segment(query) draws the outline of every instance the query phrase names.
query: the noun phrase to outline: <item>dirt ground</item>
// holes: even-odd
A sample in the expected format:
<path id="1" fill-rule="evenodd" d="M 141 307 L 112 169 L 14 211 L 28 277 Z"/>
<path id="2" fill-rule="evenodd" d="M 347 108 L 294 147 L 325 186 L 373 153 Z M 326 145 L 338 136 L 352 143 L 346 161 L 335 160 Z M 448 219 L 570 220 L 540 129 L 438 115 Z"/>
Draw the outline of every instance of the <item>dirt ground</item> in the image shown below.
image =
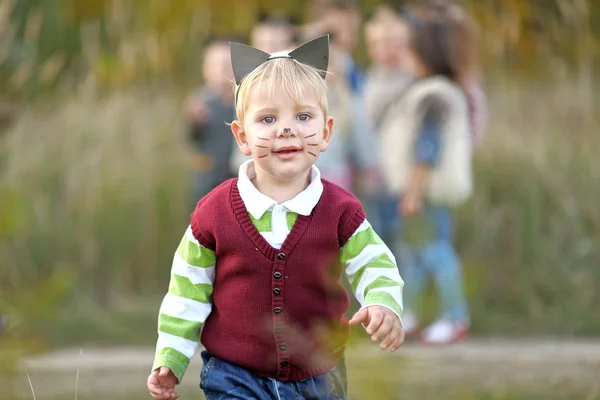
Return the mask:
<path id="1" fill-rule="evenodd" d="M 433 347 L 407 343 L 395 355 L 380 351 L 376 345 L 362 343 L 347 350 L 348 373 L 351 392 L 349 399 L 393 399 L 398 388 L 408 384 L 426 387 L 461 384 L 476 385 L 483 391 L 505 392 L 511 388 L 545 386 L 557 387 L 554 398 L 562 398 L 559 391 L 566 388 L 576 388 L 585 395 L 582 400 L 600 399 L 600 341 L 477 339 L 471 339 L 451 346 Z M 153 348 L 118 348 L 99 348 L 67 349 L 26 359 L 19 373 L 10 383 L 17 398 L 33 398 L 27 376 L 31 379 L 37 399 L 74 399 L 76 389 L 80 399 L 147 399 L 145 382 L 153 357 Z M 198 393 L 194 398 L 202 398 L 198 385 L 201 360 L 195 356 L 180 388 L 186 393 Z M 565 399 L 576 399 L 564 393 Z M 480 397 L 487 400 L 498 397 Z"/>

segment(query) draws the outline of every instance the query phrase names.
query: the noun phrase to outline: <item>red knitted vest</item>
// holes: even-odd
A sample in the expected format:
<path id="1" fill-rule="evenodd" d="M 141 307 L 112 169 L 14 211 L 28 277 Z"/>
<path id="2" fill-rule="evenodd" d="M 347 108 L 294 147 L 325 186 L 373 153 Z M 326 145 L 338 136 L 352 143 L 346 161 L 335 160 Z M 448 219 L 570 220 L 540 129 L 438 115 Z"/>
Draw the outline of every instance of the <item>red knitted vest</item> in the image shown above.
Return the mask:
<path id="1" fill-rule="evenodd" d="M 212 311 L 203 328 L 201 342 L 209 353 L 221 359 L 253 371 L 259 376 L 296 381 L 327 372 L 340 361 L 349 332 L 348 322 L 344 315 L 348 307 L 349 300 L 345 290 L 339 283 L 342 267 L 339 262 L 340 249 L 365 219 L 360 203 L 353 195 L 323 179 L 323 195 L 309 216 L 299 216 L 280 250 L 271 247 L 253 225 L 237 188 L 237 178 L 222 184 L 201 200 L 192 215 L 191 224 L 194 235 L 200 244 L 214 251 L 217 258 Z"/>

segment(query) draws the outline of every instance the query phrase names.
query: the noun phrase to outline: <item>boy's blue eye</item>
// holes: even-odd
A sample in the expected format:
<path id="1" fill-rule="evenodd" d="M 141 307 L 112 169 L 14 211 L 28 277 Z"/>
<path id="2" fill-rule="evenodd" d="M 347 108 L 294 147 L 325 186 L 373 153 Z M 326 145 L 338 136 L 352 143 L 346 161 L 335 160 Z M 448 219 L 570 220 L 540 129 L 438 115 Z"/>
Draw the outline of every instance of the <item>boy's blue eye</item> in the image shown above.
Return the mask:
<path id="1" fill-rule="evenodd" d="M 262 119 L 263 122 L 269 124 L 273 123 L 275 120 L 275 118 L 271 116 L 267 116 Z"/>
<path id="2" fill-rule="evenodd" d="M 302 121 L 306 121 L 310 119 L 310 115 L 305 113 L 298 115 L 298 119 Z"/>

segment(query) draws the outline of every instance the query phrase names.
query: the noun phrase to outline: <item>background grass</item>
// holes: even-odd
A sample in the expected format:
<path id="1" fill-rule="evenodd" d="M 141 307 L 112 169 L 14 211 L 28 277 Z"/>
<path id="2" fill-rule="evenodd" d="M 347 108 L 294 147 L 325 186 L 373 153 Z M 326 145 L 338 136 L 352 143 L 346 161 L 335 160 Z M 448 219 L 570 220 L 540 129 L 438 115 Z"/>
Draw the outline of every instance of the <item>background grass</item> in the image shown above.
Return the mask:
<path id="1" fill-rule="evenodd" d="M 309 18 L 309 2 L 181 0 L 175 7 L 159 1 L 136 4 L 113 1 L 68 1 L 54 7 L 40 0 L 5 0 L 0 7 L 0 34 L 5 44 L 0 53 L 0 87 L 15 125 L 6 130 L 4 120 L 5 108 L 0 98 L 0 309 L 10 317 L 11 328 L 54 345 L 70 341 L 119 342 L 145 338 L 151 315 L 166 288 L 172 254 L 187 224 L 190 163 L 182 132 L 182 98 L 198 80 L 203 39 L 212 33 L 248 34 L 261 9 L 289 13 L 300 21 Z M 489 100 L 490 122 L 486 140 L 475 156 L 476 192 L 470 202 L 457 211 L 457 245 L 463 258 L 475 334 L 530 335 L 597 335 L 600 331 L 597 287 L 600 282 L 600 209 L 597 205 L 600 162 L 594 153 L 600 143 L 598 113 L 598 20 L 600 12 L 597 2 L 493 0 L 487 2 L 463 1 L 480 26 L 481 51 Z M 423 307 L 429 318 L 435 316 L 435 297 L 427 296 Z M 366 16 L 381 1 L 367 0 L 360 3 Z M 366 65 L 364 42 L 356 51 L 357 59 Z"/>
<path id="2" fill-rule="evenodd" d="M 89 99 L 82 95 L 65 98 L 54 106 L 32 107 L 0 139 L 0 235 L 0 306 L 11 322 L 8 332 L 0 341 L 0 359 L 5 360 L 0 376 L 10 379 L 20 357 L 53 347 L 129 345 L 152 346 L 156 338 L 156 312 L 167 285 L 172 254 L 186 226 L 189 171 L 187 147 L 181 135 L 181 98 L 165 89 L 159 92 L 123 91 L 101 99 Z M 531 336 L 597 336 L 600 332 L 597 288 L 600 282 L 599 234 L 600 230 L 599 187 L 594 184 L 600 171 L 597 105 L 577 105 L 577 89 L 568 85 L 539 86 L 521 83 L 490 87 L 491 128 L 475 159 L 477 190 L 469 203 L 457 210 L 457 244 L 463 260 L 475 335 Z M 353 394 L 359 398 L 423 398 L 512 400 L 523 399 L 593 399 L 599 397 L 592 386 L 575 382 L 561 382 L 554 385 L 539 383 L 526 387 L 488 388 L 481 382 L 457 382 L 440 385 L 380 378 L 396 367 L 380 364 L 355 372 Z M 436 297 L 430 293 L 422 304 L 427 316 L 435 317 Z M 201 395 L 193 386 L 182 388 L 183 398 Z M 354 330 L 352 340 L 365 340 L 364 332 Z M 144 372 L 132 377 L 142 384 Z M 79 398 L 100 398 L 83 392 Z"/>
<path id="3" fill-rule="evenodd" d="M 0 245 L 0 278 L 2 309 L 27 330 L 40 332 L 53 343 L 67 343 L 67 339 L 118 342 L 150 337 L 139 333 L 152 325 L 159 302 L 166 289 L 172 254 L 187 224 L 189 168 L 187 148 L 182 136 L 180 99 L 173 93 L 126 91 L 96 101 L 74 96 L 53 107 L 34 108 L 21 115 L 17 124 L 0 139 L 1 230 L 5 232 Z M 597 289 L 600 279 L 600 209 L 597 205 L 600 189 L 594 183 L 600 173 L 600 160 L 595 154 L 599 144 L 597 116 L 597 105 L 577 105 L 577 90 L 569 85 L 540 86 L 520 84 L 512 86 L 491 86 L 491 125 L 486 140 L 475 156 L 476 191 L 471 200 L 457 211 L 457 245 L 463 259 L 475 334 L 522 335 L 597 335 L 600 331 L 600 309 L 594 306 L 600 299 Z M 435 298 L 425 300 L 427 315 L 434 316 Z M 25 327 L 35 315 L 35 330 Z"/>

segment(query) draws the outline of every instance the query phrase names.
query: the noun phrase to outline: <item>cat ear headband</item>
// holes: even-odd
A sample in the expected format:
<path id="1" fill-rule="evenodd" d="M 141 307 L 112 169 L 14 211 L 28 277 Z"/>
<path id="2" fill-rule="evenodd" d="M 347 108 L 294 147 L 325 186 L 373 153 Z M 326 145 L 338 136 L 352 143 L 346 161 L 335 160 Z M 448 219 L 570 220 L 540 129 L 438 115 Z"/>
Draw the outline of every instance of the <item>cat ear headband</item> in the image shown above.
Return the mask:
<path id="1" fill-rule="evenodd" d="M 325 79 L 327 72 L 329 56 L 329 35 L 323 35 L 301 45 L 287 54 L 283 54 L 271 55 L 258 49 L 243 44 L 232 42 L 230 44 L 230 48 L 232 64 L 236 87 L 236 102 L 237 100 L 237 92 L 241 83 L 243 78 L 267 61 L 279 58 L 289 58 L 314 68 L 318 71 L 320 76 Z"/>

